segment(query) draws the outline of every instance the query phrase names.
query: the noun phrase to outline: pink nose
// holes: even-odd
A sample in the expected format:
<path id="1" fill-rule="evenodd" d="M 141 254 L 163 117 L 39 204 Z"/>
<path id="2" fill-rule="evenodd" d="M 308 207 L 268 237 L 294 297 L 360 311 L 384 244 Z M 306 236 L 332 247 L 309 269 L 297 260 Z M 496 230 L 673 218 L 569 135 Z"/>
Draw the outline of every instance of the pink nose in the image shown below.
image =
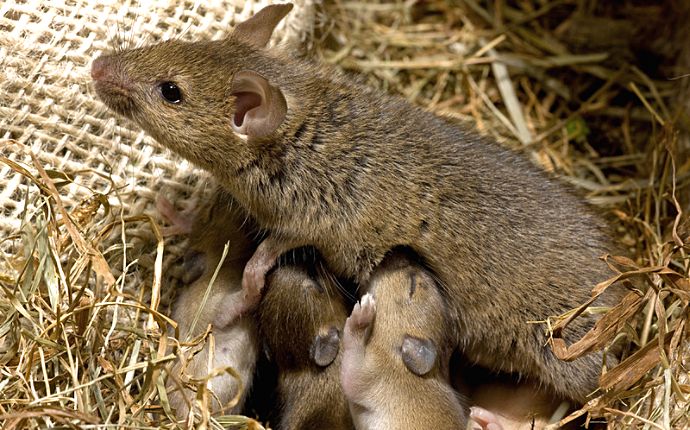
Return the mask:
<path id="1" fill-rule="evenodd" d="M 112 61 L 111 57 L 107 56 L 101 56 L 92 62 L 91 75 L 94 80 L 102 80 L 107 78 L 112 72 Z"/>

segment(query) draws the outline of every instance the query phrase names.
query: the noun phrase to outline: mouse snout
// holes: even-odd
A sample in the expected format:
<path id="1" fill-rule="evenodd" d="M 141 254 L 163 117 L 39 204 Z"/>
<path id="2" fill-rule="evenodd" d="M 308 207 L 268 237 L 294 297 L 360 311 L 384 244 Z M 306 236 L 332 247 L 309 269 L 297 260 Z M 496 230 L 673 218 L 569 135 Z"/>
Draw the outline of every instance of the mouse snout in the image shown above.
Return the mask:
<path id="1" fill-rule="evenodd" d="M 124 68 L 121 59 L 116 56 L 110 55 L 103 55 L 92 62 L 91 74 L 96 92 L 100 99 L 111 109 L 127 117 L 131 117 L 133 109 L 135 109 L 134 96 L 136 88 L 133 81 Z"/>
<path id="2" fill-rule="evenodd" d="M 113 85 L 123 90 L 127 90 L 128 91 L 132 89 L 131 85 L 132 83 L 131 79 L 125 71 L 119 58 L 111 55 L 102 55 L 92 62 L 91 75 L 94 81 L 98 84 L 104 84 Z"/>
<path id="3" fill-rule="evenodd" d="M 95 80 L 105 80 L 112 74 L 111 70 L 113 67 L 113 62 L 112 57 L 106 56 L 100 56 L 92 63 L 91 72 L 91 77 Z"/>

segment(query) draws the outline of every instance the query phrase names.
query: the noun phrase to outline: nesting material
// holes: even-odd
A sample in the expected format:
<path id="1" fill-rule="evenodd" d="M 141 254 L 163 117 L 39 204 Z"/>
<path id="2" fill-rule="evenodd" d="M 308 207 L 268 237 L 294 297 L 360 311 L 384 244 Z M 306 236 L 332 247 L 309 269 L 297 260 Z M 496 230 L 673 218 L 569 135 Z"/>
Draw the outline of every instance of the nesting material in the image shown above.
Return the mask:
<path id="1" fill-rule="evenodd" d="M 163 262 L 175 259 L 176 247 L 164 247 L 152 209 L 158 192 L 175 202 L 206 192 L 206 175 L 160 147 L 131 122 L 115 117 L 97 100 L 89 73 L 92 60 L 105 51 L 121 47 L 133 47 L 173 38 L 193 40 L 222 38 L 233 26 L 272 2 L 259 0 L 129 2 L 125 1 L 7 1 L 0 2 L 0 269 L 0 423 L 6 428 L 44 428 L 59 425 L 109 425 L 139 427 L 173 426 L 163 380 L 176 352 L 194 353 L 195 343 L 173 350 L 164 334 L 175 325 L 164 317 L 167 297 L 174 291 L 162 282 Z M 308 44 L 313 38 L 313 1 L 296 0 L 294 10 L 275 32 L 274 44 Z M 201 416 L 198 423 L 211 427 L 260 428 L 245 418 L 214 418 Z M 201 410 L 210 400 L 210 393 L 199 390 Z M 203 386 L 203 381 L 181 380 L 185 383 Z M 196 345 L 210 340 L 208 336 L 196 340 Z"/>
<path id="2" fill-rule="evenodd" d="M 552 335 L 551 346 L 561 357 L 572 359 L 591 350 L 622 344 L 623 361 L 602 368 L 601 387 L 582 409 L 563 419 L 562 423 L 584 415 L 589 422 L 607 420 L 608 428 L 690 428 L 689 276 L 690 140 L 687 106 L 690 56 L 686 39 L 690 8 L 681 2 L 527 1 L 496 2 L 439 0 L 371 2 L 340 0 L 314 7 L 309 0 L 299 1 L 278 38 L 314 48 L 316 55 L 342 69 L 362 74 L 373 85 L 403 96 L 454 121 L 468 121 L 558 175 L 610 217 L 626 253 L 610 250 L 611 278 L 591 287 L 595 295 L 616 281 L 630 289 L 623 303 L 613 309 L 583 308 L 539 323 Z M 110 115 L 90 90 L 88 71 L 91 60 L 114 43 L 143 44 L 177 36 L 190 40 L 222 37 L 231 25 L 260 9 L 264 2 L 158 2 L 149 6 L 117 2 L 23 2 L 10 0 L 0 4 L 0 399 L 0 419 L 8 429 L 102 424 L 143 427 L 172 427 L 174 419 L 167 402 L 165 378 L 177 353 L 191 354 L 212 337 L 210 332 L 186 345 L 162 334 L 176 326 L 165 315 L 168 294 L 162 270 L 177 250 L 165 244 L 149 208 L 161 188 L 173 202 L 205 191 L 204 174 L 159 148 L 133 124 Z M 579 342 L 568 346 L 560 336 L 578 312 L 603 312 L 601 322 Z M 262 428 L 256 421 L 241 417 L 213 417 L 203 413 L 189 417 L 186 423 L 215 428 Z M 211 396 L 200 380 L 179 379 L 199 389 L 195 400 L 203 411 Z"/>

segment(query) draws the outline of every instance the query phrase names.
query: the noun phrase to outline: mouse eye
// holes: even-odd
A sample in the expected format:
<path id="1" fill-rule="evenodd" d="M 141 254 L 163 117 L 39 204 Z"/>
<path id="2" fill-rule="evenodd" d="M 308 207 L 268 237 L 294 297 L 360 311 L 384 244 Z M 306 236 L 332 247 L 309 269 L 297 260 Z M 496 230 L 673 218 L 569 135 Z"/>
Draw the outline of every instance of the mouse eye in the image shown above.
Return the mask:
<path id="1" fill-rule="evenodd" d="M 164 82 L 159 85 L 160 92 L 163 98 L 167 101 L 174 104 L 180 103 L 182 100 L 182 95 L 181 91 L 177 85 L 173 82 Z"/>

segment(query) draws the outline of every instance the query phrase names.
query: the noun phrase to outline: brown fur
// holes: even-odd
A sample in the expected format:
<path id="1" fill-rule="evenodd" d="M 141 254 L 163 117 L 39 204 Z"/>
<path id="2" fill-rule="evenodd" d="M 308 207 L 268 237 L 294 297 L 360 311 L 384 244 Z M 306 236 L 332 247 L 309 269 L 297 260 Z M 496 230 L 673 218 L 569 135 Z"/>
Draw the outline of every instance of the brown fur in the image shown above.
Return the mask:
<path id="1" fill-rule="evenodd" d="M 260 225 L 281 241 L 315 245 L 335 273 L 364 281 L 389 250 L 398 245 L 409 246 L 422 256 L 440 281 L 456 321 L 459 344 L 470 359 L 490 368 L 518 372 L 551 388 L 561 396 L 581 402 L 596 388 L 602 357 L 597 352 L 568 363 L 557 360 L 547 343 L 544 326 L 531 323 L 566 312 L 588 299 L 593 286 L 611 274 L 598 257 L 613 248 L 604 220 L 583 200 L 521 156 L 463 126 L 456 126 L 402 99 L 359 85 L 324 67 L 287 56 L 277 50 L 258 49 L 231 35 L 224 40 L 189 43 L 174 40 L 97 59 L 92 70 L 99 96 L 115 111 L 136 121 L 160 143 L 212 172 Z M 281 91 L 288 105 L 285 119 L 275 131 L 261 138 L 241 139 L 231 128 L 235 97 L 231 95 L 232 76 L 243 70 L 253 71 Z M 169 104 L 160 97 L 156 84 L 167 79 L 177 83 L 185 98 L 180 104 Z M 570 326 L 565 339 L 571 343 L 592 326 L 596 317 L 584 316 Z M 617 299 L 613 293 L 598 301 L 599 305 L 611 304 Z"/>
<path id="2" fill-rule="evenodd" d="M 383 261 L 374 272 L 368 287 L 368 293 L 355 308 L 345 327 L 342 375 L 343 388 L 350 402 L 353 419 L 358 429 L 380 430 L 391 429 L 461 429 L 466 427 L 466 405 L 461 404 L 458 396 L 451 387 L 449 377 L 449 363 L 455 337 L 446 304 L 430 274 L 402 254 L 394 253 Z M 423 375 L 414 374 L 405 363 L 403 343 L 409 335 L 430 343 L 434 349 L 433 363 Z M 373 297 L 375 307 L 367 297 Z"/>
<path id="3" fill-rule="evenodd" d="M 268 276 L 267 289 L 259 308 L 259 322 L 261 336 L 278 368 L 278 394 L 281 405 L 281 415 L 279 429 L 285 430 L 318 429 L 353 429 L 346 400 L 340 385 L 339 375 L 342 355 L 339 345 L 347 312 L 343 299 L 332 283 L 332 276 L 327 274 L 321 266 L 314 277 L 302 266 L 285 266 L 278 268 Z M 325 366 L 316 365 L 312 352 L 315 347 L 315 337 L 324 335 L 333 329 L 337 330 L 337 354 L 334 360 Z"/>
<path id="4" fill-rule="evenodd" d="M 212 323 L 215 340 L 213 368 L 230 366 L 240 375 L 243 391 L 238 403 L 224 412 L 235 413 L 241 411 L 251 385 L 258 352 L 258 337 L 256 321 L 250 316 L 231 316 L 233 308 L 244 299 L 241 282 L 244 265 L 257 247 L 251 236 L 251 223 L 230 196 L 217 189 L 212 200 L 198 209 L 189 222 L 169 205 L 159 205 L 164 216 L 172 220 L 174 226 L 189 234 L 189 247 L 182 267 L 184 271 L 183 279 L 188 285 L 179 292 L 173 307 L 172 318 L 178 322 L 180 339 L 184 342 L 204 333 L 208 325 Z M 211 400 L 211 412 L 221 411 L 236 394 L 241 385 L 233 376 L 222 374 L 211 379 L 208 386 L 216 398 Z M 201 378 L 208 374 L 209 345 L 207 344 L 186 364 L 185 373 L 192 377 Z M 176 390 L 169 393 L 170 402 L 179 418 L 184 418 L 189 410 L 188 402 L 194 398 L 193 392 Z M 221 260 L 224 244 L 230 242 L 227 256 L 212 287 L 211 292 L 196 324 L 192 329 L 192 323 L 215 270 Z M 174 372 L 179 373 L 183 365 L 179 363 L 174 366 Z M 181 227 L 174 223 L 185 223 Z M 170 390 L 176 385 L 170 383 Z"/>

